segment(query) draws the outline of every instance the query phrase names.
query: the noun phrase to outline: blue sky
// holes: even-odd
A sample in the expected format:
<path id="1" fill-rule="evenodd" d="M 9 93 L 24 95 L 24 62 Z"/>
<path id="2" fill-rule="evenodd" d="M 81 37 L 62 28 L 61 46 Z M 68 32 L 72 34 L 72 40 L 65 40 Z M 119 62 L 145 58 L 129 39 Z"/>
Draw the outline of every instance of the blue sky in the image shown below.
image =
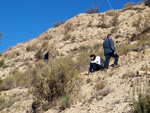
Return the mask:
<path id="1" fill-rule="evenodd" d="M 96 7 L 100 3 L 101 3 L 100 12 L 104 12 L 105 11 L 110 10 L 110 8 L 107 2 L 107 0 L 0 0 L 0 31 L 3 35 L 0 46 L 0 52 L 4 52 L 5 51 L 9 49 L 7 48 L 14 46 L 18 43 L 26 42 L 32 38 L 36 38 L 38 34 L 42 34 L 44 32 L 48 29 L 52 27 L 54 23 L 64 20 L 68 21 L 67 20 L 81 13 L 85 13 L 85 9 L 90 9 L 93 3 Z M 109 0 L 114 10 L 115 9 L 119 9 L 123 8 L 125 4 L 133 1 L 136 4 L 144 0 Z"/>

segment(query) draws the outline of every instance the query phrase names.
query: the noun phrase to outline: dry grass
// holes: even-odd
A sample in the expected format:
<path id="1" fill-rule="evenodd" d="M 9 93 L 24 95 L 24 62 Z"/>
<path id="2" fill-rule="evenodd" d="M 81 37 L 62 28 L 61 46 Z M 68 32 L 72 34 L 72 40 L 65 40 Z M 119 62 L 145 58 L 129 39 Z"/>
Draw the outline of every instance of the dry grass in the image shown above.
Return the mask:
<path id="1" fill-rule="evenodd" d="M 36 44 L 31 44 L 33 45 L 28 45 L 26 48 L 26 50 L 27 52 L 32 51 L 36 51 L 38 47 L 37 46 Z"/>
<path id="2" fill-rule="evenodd" d="M 146 81 L 142 83 L 138 83 L 137 86 L 136 85 L 130 93 L 129 91 L 129 97 L 130 103 L 132 110 L 132 112 L 130 113 L 149 113 L 150 109 L 150 81 L 148 80 L 146 80 Z"/>
<path id="3" fill-rule="evenodd" d="M 40 63 L 36 64 L 36 69 L 33 69 L 32 75 L 31 75 L 34 79 L 33 78 L 32 84 L 33 88 L 31 92 L 39 102 L 40 102 L 44 109 L 45 110 L 52 106 L 53 100 L 56 100 L 66 95 L 67 94 L 71 95 L 75 93 L 78 89 L 77 87 L 78 85 L 78 76 L 77 78 L 78 70 L 78 65 L 70 58 L 69 57 L 60 59 L 55 60 L 51 60 L 47 65 L 43 66 L 43 65 L 45 65 Z M 64 104 L 67 106 L 68 106 L 68 104 Z"/>
<path id="4" fill-rule="evenodd" d="M 97 83 L 93 86 L 97 89 L 95 90 L 102 90 L 106 85 L 106 83 L 101 81 Z"/>
<path id="5" fill-rule="evenodd" d="M 131 3 L 127 3 L 124 7 L 124 8 L 128 9 L 132 8 L 135 4 L 134 2 L 129 2 Z"/>

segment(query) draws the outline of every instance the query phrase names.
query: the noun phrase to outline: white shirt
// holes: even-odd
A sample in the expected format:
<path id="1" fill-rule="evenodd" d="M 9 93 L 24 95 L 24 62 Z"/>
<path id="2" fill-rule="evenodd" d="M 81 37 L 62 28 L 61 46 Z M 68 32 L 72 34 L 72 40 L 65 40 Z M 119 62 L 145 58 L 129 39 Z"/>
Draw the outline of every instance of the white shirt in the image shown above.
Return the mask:
<path id="1" fill-rule="evenodd" d="M 95 63 L 101 65 L 101 57 L 100 56 L 96 56 L 95 60 L 93 61 L 91 61 L 91 63 Z"/>

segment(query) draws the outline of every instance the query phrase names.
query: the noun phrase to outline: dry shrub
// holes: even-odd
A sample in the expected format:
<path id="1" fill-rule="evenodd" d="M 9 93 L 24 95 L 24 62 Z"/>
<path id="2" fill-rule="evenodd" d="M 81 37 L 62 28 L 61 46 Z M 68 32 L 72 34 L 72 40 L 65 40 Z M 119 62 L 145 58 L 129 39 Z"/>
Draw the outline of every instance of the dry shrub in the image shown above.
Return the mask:
<path id="1" fill-rule="evenodd" d="M 146 81 L 142 83 L 138 83 L 129 94 L 130 94 L 129 97 L 130 103 L 131 101 L 130 105 L 132 109 L 131 113 L 149 113 L 150 109 L 150 81 L 148 80 L 146 80 Z"/>
<path id="2" fill-rule="evenodd" d="M 90 53 L 82 52 L 78 55 L 77 60 L 78 64 L 80 68 L 80 72 L 83 72 L 87 70 L 89 66 L 90 62 Z"/>
<path id="3" fill-rule="evenodd" d="M 96 51 L 100 49 L 101 45 L 100 43 L 96 43 L 95 45 L 94 43 L 94 50 Z"/>
<path id="4" fill-rule="evenodd" d="M 58 27 L 66 22 L 65 21 L 65 20 L 60 21 L 62 22 L 58 22 L 54 23 L 54 27 Z"/>
<path id="5" fill-rule="evenodd" d="M 92 7 L 92 8 L 85 11 L 87 14 L 92 14 L 99 13 L 100 9 L 100 5 L 102 4 L 99 4 L 99 7 L 94 8 L 94 4 Z"/>
<path id="6" fill-rule="evenodd" d="M 115 14 L 115 10 L 110 10 L 106 12 L 106 15 L 110 16 L 114 16 Z"/>
<path id="7" fill-rule="evenodd" d="M 66 30 L 66 31 L 70 31 L 72 28 L 73 24 L 68 22 L 67 22 L 64 27 Z"/>
<path id="8" fill-rule="evenodd" d="M 36 51 L 38 47 L 37 46 L 36 44 L 31 44 L 33 45 L 28 45 L 26 48 L 26 50 L 27 52 L 32 51 Z"/>
<path id="9" fill-rule="evenodd" d="M 66 34 L 62 40 L 65 41 L 66 41 L 72 38 L 71 34 Z"/>
<path id="10" fill-rule="evenodd" d="M 94 87 L 97 89 L 95 90 L 102 90 L 106 85 L 106 83 L 101 81 L 97 83 L 96 83 Z"/>
<path id="11" fill-rule="evenodd" d="M 90 47 L 85 45 L 81 45 L 80 47 L 79 45 L 79 51 L 81 52 L 88 51 Z"/>
<path id="12" fill-rule="evenodd" d="M 119 28 L 115 27 L 111 29 L 111 33 L 117 33 L 118 29 Z"/>
<path id="13" fill-rule="evenodd" d="M 40 60 L 44 58 L 43 54 L 43 50 L 42 49 L 38 49 L 35 55 L 36 60 Z"/>
<path id="14" fill-rule="evenodd" d="M 78 88 L 77 89 L 78 83 L 78 76 L 77 78 L 78 70 L 78 65 L 70 58 L 68 57 L 60 59 L 52 60 L 47 64 L 48 65 L 42 66 L 44 64 L 37 64 L 36 68 L 32 71 L 33 75 L 32 75 L 34 78 L 32 82 L 32 93 L 39 102 L 40 102 L 43 109 L 46 110 L 51 106 L 54 101 L 54 99 L 56 100 L 69 94 L 70 95 L 74 94 L 77 92 Z M 68 106 L 67 104 L 66 106 Z"/>
<path id="15" fill-rule="evenodd" d="M 128 9 L 132 8 L 135 4 L 134 2 L 129 2 L 131 3 L 127 3 L 124 7 L 124 8 Z"/>
<path id="16" fill-rule="evenodd" d="M 31 83 L 32 78 L 31 75 L 30 77 L 32 68 L 30 68 L 30 69 L 23 73 L 17 70 L 13 72 L 11 76 L 7 77 L 2 80 L 0 78 L 0 91 L 8 90 L 16 87 L 28 87 Z"/>
<path id="17" fill-rule="evenodd" d="M 44 49 L 47 49 L 49 46 L 49 42 L 47 41 L 45 41 L 43 42 L 41 47 Z"/>

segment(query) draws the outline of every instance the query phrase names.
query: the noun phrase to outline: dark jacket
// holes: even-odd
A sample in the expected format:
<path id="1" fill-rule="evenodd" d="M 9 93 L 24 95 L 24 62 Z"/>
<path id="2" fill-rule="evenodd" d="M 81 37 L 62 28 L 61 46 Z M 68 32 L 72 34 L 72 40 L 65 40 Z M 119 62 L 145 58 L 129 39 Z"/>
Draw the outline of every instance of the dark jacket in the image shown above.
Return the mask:
<path id="1" fill-rule="evenodd" d="M 49 58 L 49 53 L 47 52 L 44 57 L 45 60 L 48 60 Z"/>
<path id="2" fill-rule="evenodd" d="M 110 53 L 115 52 L 115 49 L 113 40 L 109 38 L 107 38 L 104 42 L 103 44 L 104 52 L 105 55 Z"/>

